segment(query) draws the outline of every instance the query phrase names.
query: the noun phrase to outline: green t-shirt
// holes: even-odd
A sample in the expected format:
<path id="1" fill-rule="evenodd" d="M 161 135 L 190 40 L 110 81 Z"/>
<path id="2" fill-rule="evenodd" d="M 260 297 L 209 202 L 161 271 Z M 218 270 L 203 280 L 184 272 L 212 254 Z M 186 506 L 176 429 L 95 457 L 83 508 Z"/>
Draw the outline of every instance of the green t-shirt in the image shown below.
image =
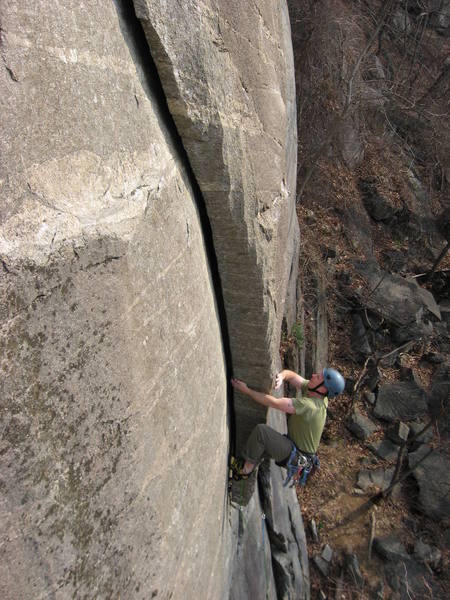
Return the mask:
<path id="1" fill-rule="evenodd" d="M 293 399 L 293 405 L 295 409 L 295 414 L 290 415 L 288 421 L 288 436 L 292 439 L 299 449 L 309 453 L 315 453 L 319 445 L 326 419 L 328 403 L 328 398 L 310 397 L 306 396 L 308 392 L 307 388 L 308 382 L 306 382 L 298 392 L 295 399 Z"/>

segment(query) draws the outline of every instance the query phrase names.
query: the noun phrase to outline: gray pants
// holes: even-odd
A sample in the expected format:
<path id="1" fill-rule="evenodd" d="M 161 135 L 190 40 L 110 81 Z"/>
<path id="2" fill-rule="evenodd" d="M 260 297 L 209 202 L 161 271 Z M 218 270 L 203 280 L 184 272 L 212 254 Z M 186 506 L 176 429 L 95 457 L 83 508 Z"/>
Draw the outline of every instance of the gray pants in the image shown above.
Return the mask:
<path id="1" fill-rule="evenodd" d="M 243 457 L 247 460 L 253 463 L 259 463 L 265 458 L 272 458 L 278 463 L 283 463 L 288 459 L 293 447 L 293 443 L 285 436 L 276 431 L 268 425 L 263 424 L 259 424 L 252 431 L 242 452 Z"/>

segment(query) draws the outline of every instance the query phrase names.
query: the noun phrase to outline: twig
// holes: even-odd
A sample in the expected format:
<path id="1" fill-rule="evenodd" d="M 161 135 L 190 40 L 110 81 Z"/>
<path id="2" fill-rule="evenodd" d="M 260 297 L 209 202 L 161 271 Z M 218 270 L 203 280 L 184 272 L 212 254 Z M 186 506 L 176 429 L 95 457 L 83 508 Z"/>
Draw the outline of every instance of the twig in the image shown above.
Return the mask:
<path id="1" fill-rule="evenodd" d="M 373 327 L 371 322 L 368 316 L 367 309 L 368 308 L 364 308 L 364 315 L 365 313 L 366 322 L 369 327 L 372 331 L 373 331 L 377 330 Z"/>
<path id="2" fill-rule="evenodd" d="M 393 475 L 391 479 L 390 484 L 384 494 L 384 497 L 387 497 L 393 490 L 403 463 L 404 456 L 406 451 L 406 441 L 403 442 L 398 453 L 397 458 L 396 464 Z"/>
<path id="3" fill-rule="evenodd" d="M 354 387 L 353 393 L 357 392 L 361 384 L 361 382 L 364 376 L 367 372 L 368 371 L 367 366 L 372 357 L 370 355 L 366 360 L 360 375 Z"/>
<path id="4" fill-rule="evenodd" d="M 376 512 L 372 511 L 371 516 L 371 525 L 369 542 L 368 549 L 368 559 L 370 562 L 371 558 L 373 541 L 375 536 L 376 521 L 375 517 L 375 513 Z"/>
<path id="5" fill-rule="evenodd" d="M 384 272 L 380 280 L 377 284 L 369 293 L 366 299 L 370 298 L 377 289 L 381 284 L 386 276 L 387 276 L 387 272 Z"/>
<path id="6" fill-rule="evenodd" d="M 376 361 L 376 365 L 377 365 L 383 360 L 405 348 L 409 348 L 408 349 L 414 345 L 414 342 L 410 341 L 409 341 L 405 343 L 386 354 L 381 356 Z"/>
<path id="7" fill-rule="evenodd" d="M 404 576 L 405 590 L 409 599 L 412 600 L 414 599 L 411 597 L 408 580 L 408 573 L 405 562 L 403 562 L 404 572 Z"/>
<path id="8" fill-rule="evenodd" d="M 430 419 L 430 421 L 418 432 L 414 435 L 408 440 L 409 444 L 410 444 L 415 441 L 420 437 L 433 425 L 434 421 L 434 419 Z M 441 411 L 441 412 L 437 418 L 439 419 L 443 414 L 443 407 Z"/>
<path id="9" fill-rule="evenodd" d="M 372 358 L 370 355 L 366 360 L 364 364 L 363 368 L 352 391 L 350 409 L 353 409 L 354 404 L 356 395 L 357 395 L 359 388 L 364 377 L 368 371 L 367 365 Z"/>

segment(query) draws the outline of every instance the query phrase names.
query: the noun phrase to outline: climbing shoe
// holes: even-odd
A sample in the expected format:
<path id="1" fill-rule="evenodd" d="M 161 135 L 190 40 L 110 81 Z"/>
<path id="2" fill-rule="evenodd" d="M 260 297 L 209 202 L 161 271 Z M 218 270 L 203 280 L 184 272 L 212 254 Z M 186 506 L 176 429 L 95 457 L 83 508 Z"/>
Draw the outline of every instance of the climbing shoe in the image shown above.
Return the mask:
<path id="1" fill-rule="evenodd" d="M 232 479 L 236 481 L 245 480 L 249 479 L 250 475 L 252 475 L 253 471 L 248 474 L 243 473 L 243 468 L 245 463 L 245 459 L 241 457 L 236 458 L 231 456 L 230 469 L 230 475 Z"/>
<path id="2" fill-rule="evenodd" d="M 229 493 L 231 502 L 242 506 L 246 506 L 250 500 L 254 492 L 257 476 L 257 468 L 256 466 L 250 474 L 243 474 L 242 471 L 244 461 L 240 459 L 232 459 L 230 466 L 230 470 Z"/>

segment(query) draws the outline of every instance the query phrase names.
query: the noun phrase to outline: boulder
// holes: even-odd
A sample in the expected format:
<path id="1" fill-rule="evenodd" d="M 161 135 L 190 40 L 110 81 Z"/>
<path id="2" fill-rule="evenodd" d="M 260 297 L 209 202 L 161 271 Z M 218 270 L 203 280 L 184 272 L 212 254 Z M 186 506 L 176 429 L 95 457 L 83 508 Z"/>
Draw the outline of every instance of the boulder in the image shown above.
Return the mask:
<path id="1" fill-rule="evenodd" d="M 366 390 L 363 395 L 364 399 L 370 406 L 374 406 L 376 402 L 376 397 L 375 393 L 371 392 L 370 392 Z"/>
<path id="2" fill-rule="evenodd" d="M 380 269 L 375 261 L 358 261 L 354 263 L 356 271 L 366 282 L 365 288 L 358 288 L 356 292 L 363 305 L 385 319 L 392 325 L 400 329 L 416 324 L 422 324 L 424 312 L 432 309 L 433 315 L 438 308 L 431 293 L 419 287 L 416 283 L 395 274 L 390 274 Z"/>
<path id="3" fill-rule="evenodd" d="M 380 386 L 374 411 L 374 416 L 387 421 L 394 421 L 398 420 L 407 421 L 426 415 L 428 410 L 428 406 L 425 391 L 413 381 L 390 384 L 385 384 Z"/>
<path id="4" fill-rule="evenodd" d="M 411 33 L 413 29 L 413 25 L 408 11 L 401 8 L 396 8 L 391 17 L 391 25 L 394 30 L 398 33 L 404 34 L 405 33 Z"/>
<path id="5" fill-rule="evenodd" d="M 373 434 L 377 430 L 377 426 L 369 419 L 365 416 L 357 409 L 355 409 L 350 417 L 350 421 L 347 426 L 350 431 L 360 440 L 365 440 Z"/>
<path id="6" fill-rule="evenodd" d="M 327 577 L 329 573 L 330 567 L 329 563 L 319 555 L 314 555 L 313 558 L 313 563 L 324 577 Z"/>
<path id="7" fill-rule="evenodd" d="M 325 544 L 324 548 L 322 550 L 321 557 L 326 561 L 329 563 L 331 562 L 333 555 L 333 551 L 329 544 Z"/>
<path id="8" fill-rule="evenodd" d="M 424 433 L 420 433 L 425 429 L 426 423 L 425 422 L 418 421 L 416 422 L 411 422 L 409 425 L 410 430 L 409 432 L 408 447 L 410 451 L 416 451 L 421 444 L 426 444 L 433 439 L 433 428 L 431 427 L 427 428 Z"/>
<path id="9" fill-rule="evenodd" d="M 361 162 L 364 156 L 364 146 L 362 141 L 361 128 L 359 121 L 358 112 L 346 116 L 339 125 L 336 138 L 343 161 L 350 170 L 354 170 Z"/>
<path id="10" fill-rule="evenodd" d="M 370 470 L 365 469 L 358 472 L 357 480 L 357 484 L 363 491 L 367 491 L 373 487 L 377 488 L 382 491 L 383 491 L 389 487 L 394 472 L 394 468 L 387 469 L 379 468 L 378 469 Z"/>
<path id="11" fill-rule="evenodd" d="M 360 315 L 355 312 L 352 316 L 352 330 L 351 334 L 352 342 L 352 350 L 358 354 L 364 357 L 370 356 L 372 352 L 368 338 L 367 333 Z"/>
<path id="12" fill-rule="evenodd" d="M 397 561 L 410 558 L 404 545 L 399 541 L 395 535 L 392 534 L 383 538 L 375 537 L 373 543 L 374 550 L 384 559 L 388 561 Z"/>
<path id="13" fill-rule="evenodd" d="M 432 568 L 436 570 L 439 566 L 441 562 L 442 558 L 442 554 L 437 547 L 433 547 L 425 543 L 420 539 L 416 541 L 414 547 L 414 557 L 417 561 L 422 562 L 429 564 Z"/>
<path id="14" fill-rule="evenodd" d="M 449 0 L 432 0 L 429 4 L 431 11 L 430 17 L 428 25 L 432 27 L 438 31 L 442 35 L 449 37 L 450 35 L 450 4 Z"/>
<path id="15" fill-rule="evenodd" d="M 386 223 L 392 220 L 397 211 L 396 207 L 391 204 L 388 200 L 379 194 L 374 183 L 369 181 L 361 180 L 360 183 L 360 188 L 364 205 L 370 217 L 377 222 L 384 222 Z"/>
<path id="16" fill-rule="evenodd" d="M 396 460 L 399 452 L 399 447 L 388 439 L 383 440 L 379 441 L 368 444 L 368 448 L 378 457 L 391 462 Z"/>
<path id="17" fill-rule="evenodd" d="M 436 348 L 442 353 L 448 355 L 450 352 L 450 338 L 449 325 L 445 322 L 443 323 L 435 323 L 434 326 L 435 340 Z"/>
<path id="18" fill-rule="evenodd" d="M 413 340 L 426 339 L 431 337 L 433 333 L 433 326 L 430 321 L 425 323 L 421 321 L 420 322 L 421 314 L 420 312 L 418 316 L 419 321 L 402 326 L 393 327 L 392 332 L 392 338 L 395 343 L 402 344 L 408 341 Z"/>
<path id="19" fill-rule="evenodd" d="M 436 450 L 430 453 L 430 448 L 425 445 L 421 445 L 417 451 L 408 454 L 408 463 L 410 469 L 414 469 L 413 474 L 419 488 L 418 497 L 419 507 L 422 512 L 431 518 L 437 521 L 446 517 L 450 512 L 450 502 L 448 494 L 450 483 L 450 464 L 448 458 L 443 454 Z M 423 458 L 428 454 L 427 458 Z"/>
<path id="20" fill-rule="evenodd" d="M 438 352 L 428 352 L 421 357 L 420 362 L 423 363 L 427 363 L 436 365 L 441 364 L 446 361 L 446 356 Z"/>
<path id="21" fill-rule="evenodd" d="M 339 214 L 348 239 L 355 251 L 360 256 L 372 258 L 373 254 L 372 249 L 372 245 L 371 222 L 367 212 L 362 205 L 354 204 L 347 206 L 339 207 Z M 352 290 L 349 290 L 349 296 L 352 297 Z"/>
<path id="22" fill-rule="evenodd" d="M 439 591 L 435 588 L 435 584 L 431 574 L 424 564 L 419 563 L 410 557 L 392 562 L 387 563 L 384 570 L 386 579 L 391 588 L 400 600 L 411 600 L 411 598 L 439 598 Z"/>

